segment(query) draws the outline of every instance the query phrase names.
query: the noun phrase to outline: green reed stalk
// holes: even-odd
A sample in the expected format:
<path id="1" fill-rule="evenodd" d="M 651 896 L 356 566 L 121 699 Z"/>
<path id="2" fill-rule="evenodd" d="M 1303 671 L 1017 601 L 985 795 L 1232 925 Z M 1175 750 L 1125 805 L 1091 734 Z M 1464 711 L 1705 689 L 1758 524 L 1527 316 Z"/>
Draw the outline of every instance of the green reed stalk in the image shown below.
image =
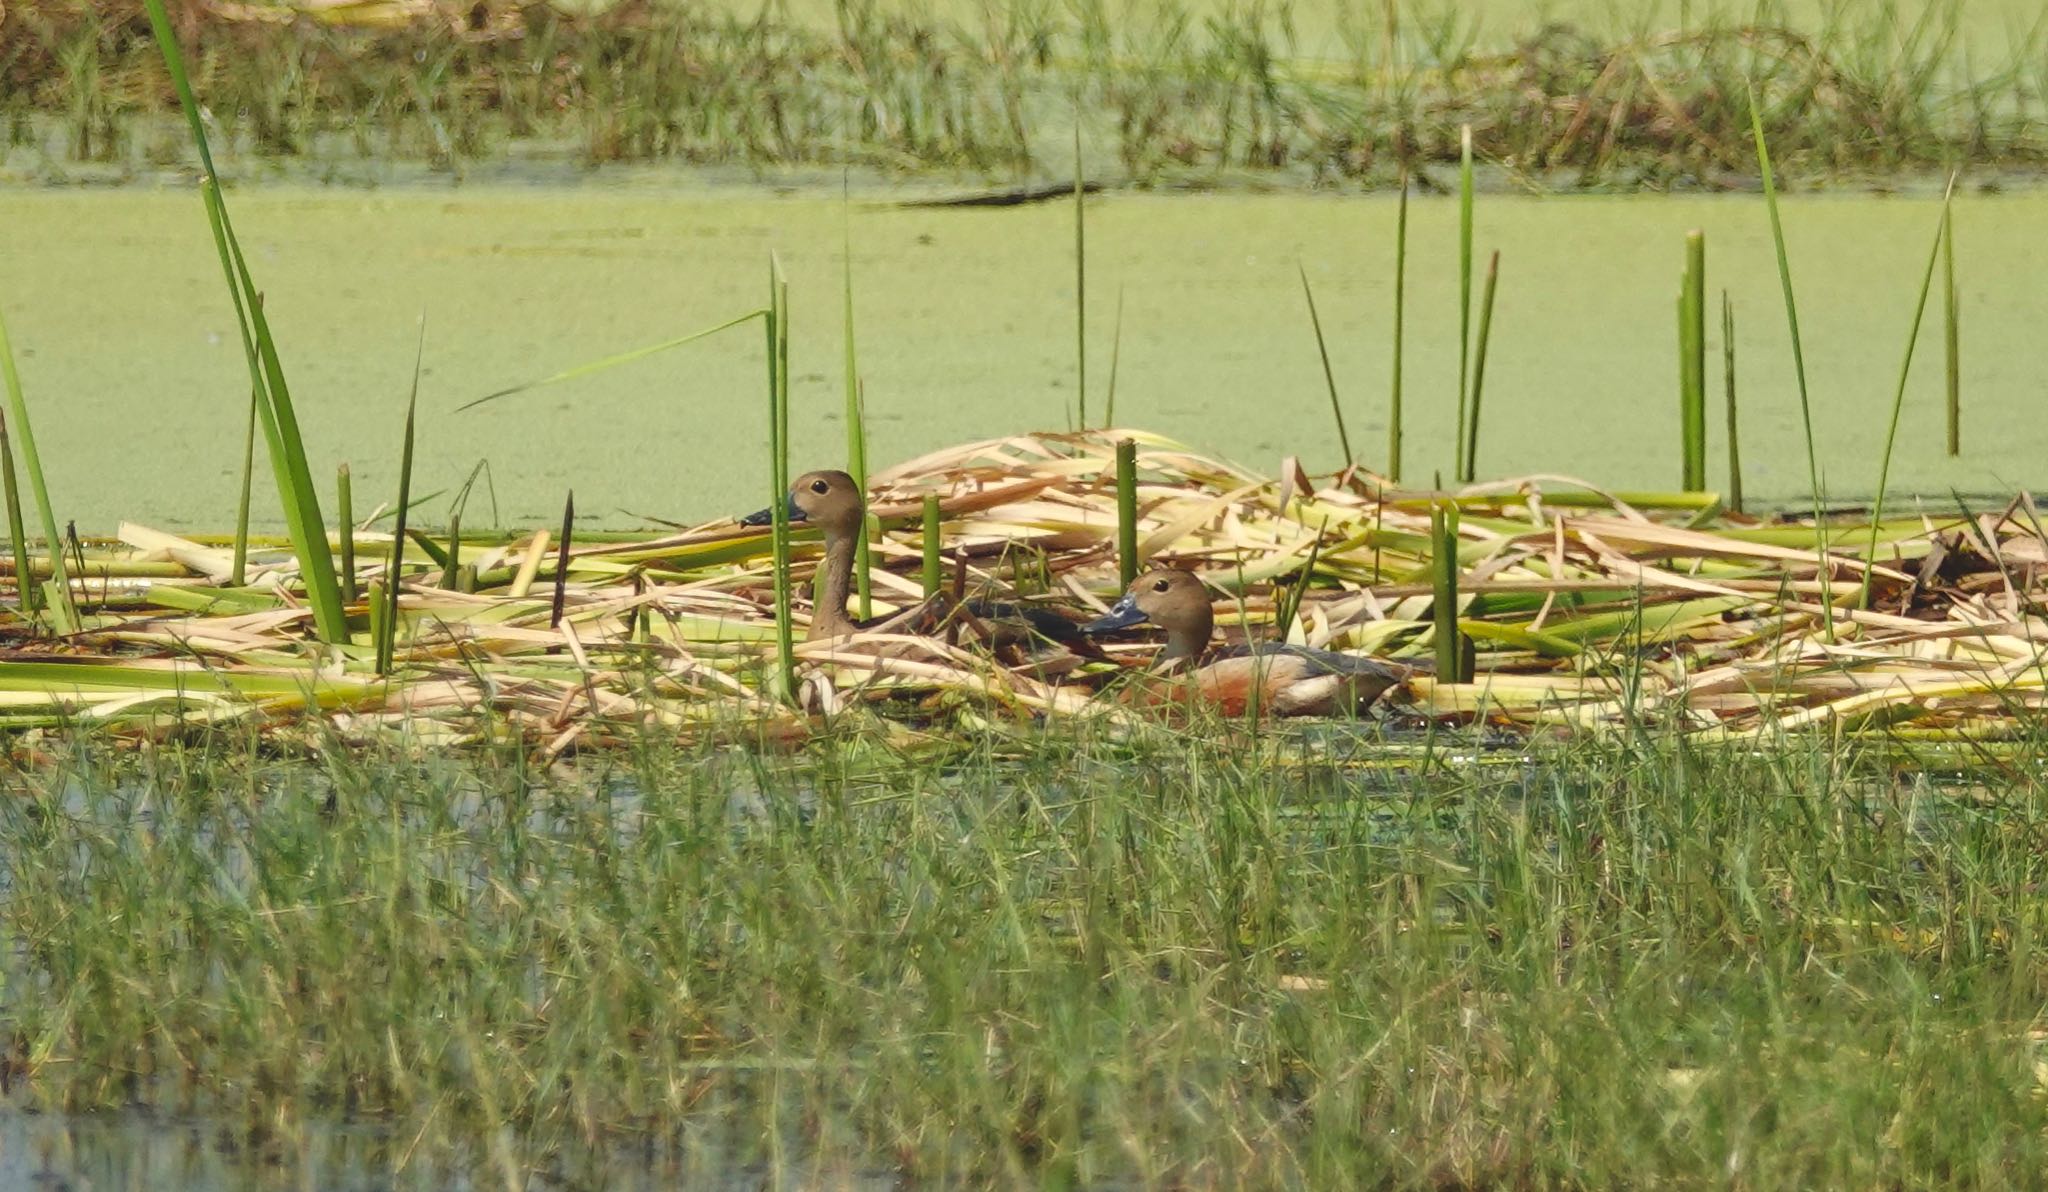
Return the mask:
<path id="1" fill-rule="evenodd" d="M 1470 484 L 1476 477 L 1476 459 L 1480 430 L 1484 379 L 1497 284 L 1500 254 L 1497 250 L 1491 254 L 1483 288 L 1480 317 L 1475 347 L 1468 417 L 1465 423 L 1466 438 L 1462 447 L 1463 473 L 1460 481 Z"/>
<path id="2" fill-rule="evenodd" d="M 555 573 L 553 577 L 550 607 L 550 629 L 559 629 L 563 618 L 566 604 L 566 587 L 570 569 L 575 517 L 573 488 L 566 493 L 557 551 Z"/>
<path id="3" fill-rule="evenodd" d="M 1112 355 L 1105 402 L 1104 429 L 1112 429 L 1116 427 L 1115 414 L 1121 347 L 1121 329 L 1123 320 L 1125 292 L 1121 284 L 1118 289 L 1116 310 L 1113 326 Z"/>
<path id="4" fill-rule="evenodd" d="M 789 500 L 788 389 L 787 365 L 788 357 L 788 287 L 778 260 L 771 255 L 769 279 L 769 303 L 765 325 L 770 432 L 771 493 L 770 497 L 772 556 L 777 642 L 777 697 L 792 700 L 797 692 L 791 610 Z"/>
<path id="5" fill-rule="evenodd" d="M 0 485 L 4 485 L 4 495 L 14 566 L 18 606 L 25 615 L 41 608 L 41 594 L 33 580 L 33 566 L 30 560 L 15 464 L 4 414 L 0 414 Z"/>
<path id="6" fill-rule="evenodd" d="M 355 573 L 355 553 L 351 473 L 348 465 L 344 463 L 337 468 L 338 531 L 340 576 L 344 601 L 353 604 L 357 595 L 357 577 Z"/>
<path id="7" fill-rule="evenodd" d="M 1791 341 L 1805 441 L 1816 538 L 1816 562 L 1824 579 L 1832 577 L 1832 567 L 1828 560 L 1828 538 L 1824 512 L 1824 491 L 1818 460 L 1793 282 L 1771 161 L 1753 88 L 1749 95 L 1751 125 L 1771 229 Z M 1824 634 L 1828 641 L 1834 640 L 1832 599 L 1822 600 Z"/>
<path id="8" fill-rule="evenodd" d="M 48 606 L 61 631 L 70 632 L 77 624 L 77 613 L 70 587 L 70 581 L 38 451 L 34 439 L 25 399 L 4 318 L 0 318 L 0 381 L 4 381 L 8 411 L 19 439 L 32 494 L 36 502 L 53 571 L 46 590 L 53 596 Z M 32 573 L 17 572 L 17 585 L 34 582 Z"/>
<path id="9" fill-rule="evenodd" d="M 942 580 L 941 556 L 942 534 L 940 501 L 938 495 L 928 493 L 923 497 L 922 516 L 922 569 L 921 578 L 923 595 L 926 600 L 934 598 L 939 592 Z"/>
<path id="10" fill-rule="evenodd" d="M 1437 675 L 1442 682 L 1467 682 L 1470 678 L 1461 673 L 1463 654 L 1458 618 L 1458 542 L 1459 510 L 1455 502 L 1435 501 L 1431 508 L 1431 548 L 1432 614 Z"/>
<path id="11" fill-rule="evenodd" d="M 1705 245 L 1703 232 L 1694 229 L 1686 234 L 1686 254 L 1678 303 L 1679 387 L 1681 422 L 1682 488 L 1687 491 L 1703 491 L 1706 487 L 1705 274 Z"/>
<path id="12" fill-rule="evenodd" d="M 1405 165 L 1401 173 L 1397 213 L 1391 363 L 1389 430 L 1388 479 L 1398 485 L 1402 477 L 1403 431 L 1403 363 L 1405 308 L 1405 267 L 1410 179 Z"/>
<path id="13" fill-rule="evenodd" d="M 1345 468 L 1349 468 L 1355 460 L 1350 447 L 1340 400 L 1311 285 L 1303 265 L 1298 262 L 1298 268 L 1329 398 Z"/>
<path id="14" fill-rule="evenodd" d="M 381 622 L 375 626 L 374 644 L 376 674 L 390 675 L 395 657 L 395 645 L 399 616 L 399 602 L 403 587 L 402 574 L 415 445 L 416 409 L 424 346 L 425 322 L 423 317 L 419 329 L 415 366 L 403 433 L 398 491 L 392 545 L 383 586 L 383 598 L 387 605 Z"/>
<path id="15" fill-rule="evenodd" d="M 1085 430 L 1087 426 L 1086 279 L 1084 176 L 1081 152 L 1080 114 L 1077 106 L 1074 133 L 1073 187 L 1075 227 L 1076 324 L 1077 402 L 1077 429 Z"/>
<path id="16" fill-rule="evenodd" d="M 1454 447 L 1454 474 L 1461 478 L 1469 472 L 1463 453 L 1467 437 L 1469 366 L 1471 342 L 1472 254 L 1473 230 L 1473 176 L 1471 127 L 1464 124 L 1460 132 L 1459 251 L 1460 316 L 1460 346 L 1456 433 L 1457 437 Z"/>
<path id="17" fill-rule="evenodd" d="M 261 400 L 260 392 L 252 388 L 246 421 L 230 577 L 229 581 L 232 586 L 241 587 L 246 581 L 246 567 L 248 548 L 248 526 L 252 499 L 254 455 Z"/>
<path id="18" fill-rule="evenodd" d="M 1956 286 L 1952 209 L 1945 199 L 1944 210 L 1946 215 L 1942 231 L 1944 271 L 1944 336 L 1947 426 L 1947 454 L 1952 457 L 1960 455 L 1961 378 L 1960 367 L 1959 302 Z"/>
<path id="19" fill-rule="evenodd" d="M 461 566 L 460 558 L 462 541 L 461 536 L 461 512 L 457 510 L 450 513 L 447 530 L 448 544 L 440 586 L 445 590 L 456 590 Z"/>
<path id="20" fill-rule="evenodd" d="M 1118 567 L 1121 587 L 1127 587 L 1137 577 L 1139 566 L 1137 530 L 1136 466 L 1136 444 L 1132 439 L 1117 441 L 1115 448 L 1115 475 L 1118 518 Z"/>
<path id="21" fill-rule="evenodd" d="M 1865 557 L 1866 564 L 1874 565 L 1891 462 L 1910 373 L 1937 266 L 1941 258 L 1955 180 L 1952 176 L 1944 196 L 1943 208 L 1930 250 L 1904 350 L 1880 464 L 1879 478 L 1873 501 L 1869 539 Z M 1871 566 L 1865 566 L 1858 595 L 1859 607 L 1868 608 L 1872 579 Z"/>
<path id="22" fill-rule="evenodd" d="M 843 355 L 845 417 L 847 429 L 848 470 L 863 495 L 867 489 L 867 472 L 863 388 L 859 378 L 855 328 L 855 305 L 851 253 L 850 220 L 850 201 L 842 175 Z M 861 534 L 856 544 L 855 575 L 858 616 L 863 619 L 872 615 L 871 578 L 869 573 L 870 539 L 868 521 L 864 519 Z"/>
<path id="23" fill-rule="evenodd" d="M 1324 518 L 1319 525 L 1317 536 L 1312 540 L 1309 553 L 1295 583 L 1290 586 L 1284 600 L 1276 602 L 1275 640 L 1283 644 L 1287 641 L 1291 627 L 1297 620 L 1319 558 L 1321 544 L 1328 525 L 1328 519 Z M 1239 593 L 1244 590 L 1240 582 Z"/>
<path id="24" fill-rule="evenodd" d="M 327 642 L 340 643 L 348 641 L 346 616 L 314 484 L 283 370 L 263 307 L 229 219 L 196 97 L 162 0 L 144 0 L 148 18 L 202 162 L 202 198 L 233 303 L 257 405 L 288 530 L 319 636 Z"/>
<path id="25" fill-rule="evenodd" d="M 1739 514 L 1743 509 L 1743 495 L 1737 419 L 1737 355 L 1734 313 L 1729 295 L 1725 289 L 1722 296 L 1722 324 L 1726 433 L 1728 446 L 1729 490 L 1727 495 L 1730 509 Z"/>

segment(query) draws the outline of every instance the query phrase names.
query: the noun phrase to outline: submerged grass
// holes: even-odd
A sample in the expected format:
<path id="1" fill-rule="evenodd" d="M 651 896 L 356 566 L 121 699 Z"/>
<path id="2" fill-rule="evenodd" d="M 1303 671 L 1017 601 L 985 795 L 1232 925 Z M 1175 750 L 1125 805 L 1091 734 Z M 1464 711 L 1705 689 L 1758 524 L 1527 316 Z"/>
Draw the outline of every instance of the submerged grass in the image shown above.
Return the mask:
<path id="1" fill-rule="evenodd" d="M 0 983 L 13 992 L 0 1010 L 13 1096 L 37 1108 L 223 1115 L 226 1134 L 291 1166 L 309 1121 L 338 1118 L 387 1143 L 397 1170 L 454 1156 L 481 1170 L 545 1182 L 562 1152 L 600 1144 L 789 1181 L 820 1170 L 952 1186 L 1724 1186 L 1732 1162 L 1754 1187 L 1997 1185 L 2048 1162 L 2041 1033 L 2045 793 L 2032 766 L 1982 786 L 1900 781 L 1816 742 L 1760 757 L 1661 740 L 1443 767 L 1373 736 L 1245 734 L 1218 730 L 1115 743 L 1090 735 L 989 736 L 929 753 L 848 729 L 799 757 L 655 740 L 601 770 L 537 770 L 521 750 L 454 759 L 334 750 L 311 762 L 277 762 L 232 734 L 135 756 L 66 740 L 0 809 Z"/>

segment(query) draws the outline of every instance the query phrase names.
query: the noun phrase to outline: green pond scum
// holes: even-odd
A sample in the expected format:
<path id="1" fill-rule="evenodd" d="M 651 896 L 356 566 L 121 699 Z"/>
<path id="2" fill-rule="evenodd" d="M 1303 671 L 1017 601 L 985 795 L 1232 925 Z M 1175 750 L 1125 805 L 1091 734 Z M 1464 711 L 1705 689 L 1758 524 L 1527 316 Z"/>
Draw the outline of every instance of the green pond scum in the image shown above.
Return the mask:
<path id="1" fill-rule="evenodd" d="M 337 1152 L 407 1187 L 455 1165 L 481 1187 L 547 1187 L 576 1173 L 627 1188 L 648 1163 L 688 1180 L 752 1172 L 778 1186 L 890 1182 L 948 1186 L 1832 1187 L 2020 1184 L 2047 1159 L 2040 888 L 2048 873 L 2038 737 L 2007 764 L 1934 776 L 1895 771 L 1888 755 L 1800 742 L 1759 754 L 1697 750 L 1674 738 L 1525 752 L 1464 734 L 1408 739 L 1330 726 L 1297 734 L 1160 736 L 1135 744 L 1077 732 L 922 744 L 843 732 L 796 755 L 745 748 L 682 749 L 660 739 L 579 767 L 537 768 L 517 749 L 452 757 L 330 748 L 291 758 L 225 733 L 135 754 L 59 734 L 0 804 L 0 1020 L 12 1109 L 106 1123 L 209 1121 L 268 1169 L 313 1181 Z"/>

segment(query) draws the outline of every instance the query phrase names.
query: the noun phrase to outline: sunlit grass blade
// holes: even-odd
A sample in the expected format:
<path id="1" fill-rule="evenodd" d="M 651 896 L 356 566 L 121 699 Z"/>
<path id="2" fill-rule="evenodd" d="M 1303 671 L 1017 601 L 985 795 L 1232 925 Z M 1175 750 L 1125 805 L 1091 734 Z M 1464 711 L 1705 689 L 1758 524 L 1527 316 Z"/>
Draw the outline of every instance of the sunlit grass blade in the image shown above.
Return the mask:
<path id="1" fill-rule="evenodd" d="M 1462 479 L 1469 471 L 1464 455 L 1467 433 L 1471 339 L 1473 204 L 1472 132 L 1468 124 L 1460 129 L 1459 220 L 1459 266 L 1460 328 L 1456 434 L 1454 446 L 1454 474 Z"/>
<path id="2" fill-rule="evenodd" d="M 1681 429 L 1681 486 L 1689 492 L 1706 489 L 1705 302 L 1705 247 L 1703 231 L 1687 232 L 1685 261 L 1678 304 L 1678 340 Z"/>
<path id="3" fill-rule="evenodd" d="M 1479 440 L 1484 380 L 1497 285 L 1500 254 L 1497 250 L 1490 257 L 1483 289 L 1480 317 L 1475 346 L 1468 417 L 1465 421 L 1466 438 L 1461 451 L 1464 471 L 1460 478 L 1463 483 L 1472 483 L 1476 477 L 1476 459 Z"/>
<path id="4" fill-rule="evenodd" d="M 337 517 L 340 575 L 344 600 L 352 604 L 357 597 L 357 577 L 355 571 L 355 554 L 351 473 L 348 465 L 344 462 L 337 469 Z M 238 541 L 238 547 L 244 544 Z"/>
<path id="5" fill-rule="evenodd" d="M 1405 165 L 1401 173 L 1396 228 L 1389 420 L 1388 479 L 1397 484 L 1402 480 L 1403 434 L 1403 361 L 1405 326 L 1405 269 L 1409 189 L 1409 177 Z"/>
<path id="6" fill-rule="evenodd" d="M 11 437 L 18 440 L 44 534 L 45 548 L 53 567 L 50 590 L 58 595 L 50 610 L 62 629 L 76 626 L 77 617 L 55 515 L 50 499 L 5 321 L 0 317 L 0 381 L 4 381 L 7 410 L 12 426 Z M 17 585 L 33 585 L 33 575 L 17 571 Z"/>
<path id="7" fill-rule="evenodd" d="M 1120 367 L 1121 343 L 1121 330 L 1123 321 L 1125 293 L 1121 284 L 1118 289 L 1117 300 L 1113 325 L 1112 352 L 1105 402 L 1104 429 L 1113 429 L 1116 425 L 1116 400 Z"/>
<path id="8" fill-rule="evenodd" d="M 792 700 L 796 695 L 790 564 L 790 531 L 788 514 L 789 462 L 787 397 L 788 393 L 788 287 L 779 263 L 771 254 L 769 272 L 769 302 L 765 323 L 769 412 L 771 543 L 777 648 L 774 694 L 777 699 Z"/>
<path id="9" fill-rule="evenodd" d="M 151 26 L 203 164 L 202 196 L 237 317 L 255 400 L 289 534 L 319 636 L 328 642 L 346 642 L 348 634 L 345 613 L 315 489 L 285 378 L 267 321 L 262 297 L 255 287 L 228 216 L 200 110 L 162 0 L 144 0 Z"/>
<path id="10" fill-rule="evenodd" d="M 851 251 L 850 202 L 844 173 L 842 180 L 843 349 L 844 416 L 847 429 L 847 469 L 861 493 L 867 492 L 867 472 L 864 412 L 864 390 L 859 376 L 855 326 L 855 303 Z M 869 523 L 864 520 L 862 532 L 856 544 L 854 579 L 857 602 L 857 616 L 864 619 L 872 615 Z"/>
<path id="11" fill-rule="evenodd" d="M 455 408 L 458 413 L 484 404 L 531 391 L 539 388 L 588 376 L 650 357 L 703 339 L 760 317 L 760 311 L 751 311 L 746 314 L 680 337 L 608 357 L 476 398 Z"/>
<path id="12" fill-rule="evenodd" d="M 1740 514 L 1743 510 L 1743 490 L 1738 428 L 1736 331 L 1732 302 L 1725 289 L 1722 296 L 1722 329 L 1726 428 L 1729 480 L 1727 497 L 1729 510 Z"/>
<path id="13" fill-rule="evenodd" d="M 1819 466 L 1793 281 L 1771 161 L 1754 89 L 1748 95 L 1751 125 L 1770 225 L 1791 343 L 1808 465 L 1817 559 L 1827 575 L 1828 539 L 1824 507 L 1824 488 Z M 1824 636 L 1833 641 L 1833 601 L 1822 601 Z"/>
<path id="14" fill-rule="evenodd" d="M 1311 285 L 1303 265 L 1297 265 L 1329 398 L 1343 459 L 1343 466 L 1347 468 L 1355 461 L 1350 447 L 1341 404 Z"/>
<path id="15" fill-rule="evenodd" d="M 1136 578 L 1140 564 L 1138 552 L 1136 487 L 1136 444 L 1132 439 L 1118 440 L 1115 449 L 1115 475 L 1118 522 L 1118 566 L 1120 587 L 1127 587 Z"/>
<path id="16" fill-rule="evenodd" d="M 259 420 L 259 409 L 263 399 L 260 390 L 252 388 L 246 420 L 236 518 L 230 584 L 239 587 L 245 583 L 248 546 L 249 523 L 252 500 L 255 443 Z"/>
<path id="17" fill-rule="evenodd" d="M 0 413 L 0 485 L 4 485 L 4 495 L 18 605 L 24 616 L 41 607 L 40 593 L 33 580 L 34 572 L 28 551 L 26 529 L 21 503 L 16 468 L 4 413 Z"/>
<path id="18" fill-rule="evenodd" d="M 1952 206 L 1945 200 L 1945 218 L 1942 231 L 1944 274 L 1944 293 L 1943 297 L 1947 431 L 1947 454 L 1952 457 L 1960 455 L 1961 391 L 1959 313 L 1959 299 L 1956 286 Z"/>
<path id="19" fill-rule="evenodd" d="M 1873 499 L 1870 532 L 1866 558 L 1875 561 L 1891 462 L 1910 373 L 1937 266 L 1941 258 L 1955 181 L 1952 174 L 1945 194 L 1940 220 L 1933 238 L 1905 345 L 1880 463 L 1878 480 Z M 1867 567 L 1863 572 L 1858 599 L 1859 607 L 1869 607 L 1872 573 Z"/>

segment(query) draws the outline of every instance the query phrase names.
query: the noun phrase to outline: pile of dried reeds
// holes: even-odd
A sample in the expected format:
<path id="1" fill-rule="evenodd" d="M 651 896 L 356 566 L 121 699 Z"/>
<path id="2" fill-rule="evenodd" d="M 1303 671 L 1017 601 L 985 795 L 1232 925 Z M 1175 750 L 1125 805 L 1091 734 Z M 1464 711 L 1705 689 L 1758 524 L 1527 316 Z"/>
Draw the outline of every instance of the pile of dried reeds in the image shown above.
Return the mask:
<path id="1" fill-rule="evenodd" d="M 1765 734 L 1810 727 L 1982 737 L 2016 729 L 2040 705 L 2048 629 L 2038 613 L 2048 541 L 2024 496 L 1996 514 L 1835 521 L 1822 557 L 1813 525 L 1729 516 L 1707 494 L 1610 494 L 1562 477 L 1536 477 L 1440 493 L 1394 491 L 1361 470 L 1313 481 L 1289 461 L 1270 479 L 1133 431 L 1025 436 L 973 444 L 911 461 L 872 478 L 872 593 L 877 612 L 923 599 L 921 502 L 939 497 L 943 553 L 958 587 L 1096 609 L 1118 589 L 1115 440 L 1137 441 L 1136 552 L 1144 562 L 1190 566 L 1214 581 L 1223 632 L 1403 658 L 1429 653 L 1444 630 L 1445 589 L 1478 662 L 1470 683 L 1418 673 L 1407 710 L 1429 717 L 1587 730 L 1655 723 L 1721 734 Z M 239 587 L 226 548 L 133 526 L 69 559 L 77 626 L 53 637 L 46 618 L 9 614 L 0 673 L 0 724 L 100 724 L 131 731 L 233 719 L 283 729 L 319 712 L 346 737 L 389 730 L 468 740 L 514 732 L 562 749 L 646 732 L 799 732 L 818 710 L 861 706 L 903 724 L 1097 713 L 1090 691 L 1114 666 L 997 659 L 967 631 L 937 638 L 841 639 L 798 646 L 799 692 L 778 694 L 769 534 L 722 519 L 683 532 L 571 546 L 544 529 L 486 548 L 464 564 L 458 535 L 408 532 L 420 549 L 387 576 L 390 534 L 352 526 L 353 593 L 400 587 L 393 665 L 381 676 L 369 634 L 381 604 L 359 595 L 349 605 L 350 645 L 321 643 L 289 549 L 254 549 Z M 792 573 L 801 584 L 815 565 L 815 544 L 799 534 Z M 1135 664 L 1150 648 L 1136 642 L 1111 652 Z"/>

